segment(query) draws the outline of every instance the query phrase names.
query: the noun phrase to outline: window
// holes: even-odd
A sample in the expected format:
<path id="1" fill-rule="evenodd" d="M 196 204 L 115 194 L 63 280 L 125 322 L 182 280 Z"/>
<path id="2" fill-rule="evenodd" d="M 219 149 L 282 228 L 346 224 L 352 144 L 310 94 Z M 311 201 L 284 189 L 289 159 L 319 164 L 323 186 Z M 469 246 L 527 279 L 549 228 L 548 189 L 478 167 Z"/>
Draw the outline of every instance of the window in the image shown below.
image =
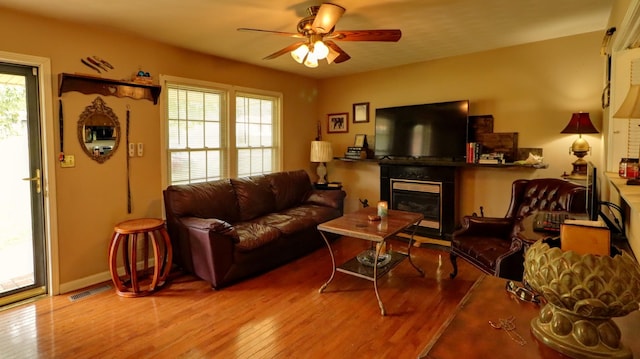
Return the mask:
<path id="1" fill-rule="evenodd" d="M 274 107 L 274 102 L 272 98 L 247 94 L 239 94 L 236 98 L 236 137 L 237 159 L 238 164 L 237 171 L 237 176 L 245 176 L 263 173 L 273 172 L 274 156 L 275 151 L 273 138 L 274 128 L 274 118 L 276 115 Z"/>
<path id="2" fill-rule="evenodd" d="M 279 170 L 280 163 L 279 134 L 281 95 L 243 88 L 240 92 L 229 86 L 191 81 L 195 84 L 184 85 L 190 81 L 163 76 L 161 81 L 165 86 L 165 104 L 166 163 L 163 167 L 166 175 L 165 184 L 183 184 L 209 181 L 223 178 L 247 176 L 268 173 Z"/>

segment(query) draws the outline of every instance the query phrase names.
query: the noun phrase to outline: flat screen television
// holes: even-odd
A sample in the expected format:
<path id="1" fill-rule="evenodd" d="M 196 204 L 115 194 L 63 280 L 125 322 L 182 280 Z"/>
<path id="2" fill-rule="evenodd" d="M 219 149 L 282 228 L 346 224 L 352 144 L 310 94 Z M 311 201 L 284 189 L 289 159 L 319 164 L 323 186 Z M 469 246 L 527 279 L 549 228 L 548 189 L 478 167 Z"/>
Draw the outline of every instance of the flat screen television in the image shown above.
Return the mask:
<path id="1" fill-rule="evenodd" d="M 465 100 L 394 107 L 376 109 L 375 124 L 375 157 L 380 158 L 413 158 L 452 161 L 465 161 L 466 151 L 469 100 Z"/>

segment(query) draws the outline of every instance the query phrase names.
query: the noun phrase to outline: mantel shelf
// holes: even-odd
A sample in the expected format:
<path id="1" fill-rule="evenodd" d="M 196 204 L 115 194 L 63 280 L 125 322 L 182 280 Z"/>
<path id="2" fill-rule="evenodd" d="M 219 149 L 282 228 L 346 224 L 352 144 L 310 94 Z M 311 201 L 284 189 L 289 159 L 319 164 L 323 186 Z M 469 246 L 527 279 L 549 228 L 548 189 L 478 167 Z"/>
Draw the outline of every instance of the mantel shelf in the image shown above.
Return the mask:
<path id="1" fill-rule="evenodd" d="M 58 96 L 60 97 L 63 93 L 71 91 L 77 91 L 86 94 L 100 94 L 106 96 L 127 97 L 135 99 L 146 99 L 151 101 L 156 105 L 161 91 L 161 86 L 157 85 L 150 85 L 131 82 L 77 74 L 61 73 L 59 76 L 59 83 Z"/>
<path id="2" fill-rule="evenodd" d="M 487 164 L 473 163 L 459 162 L 431 161 L 409 160 L 365 159 L 360 159 L 344 157 L 334 157 L 334 160 L 337 160 L 345 162 L 359 162 L 382 163 L 389 165 L 411 165 L 436 166 L 453 167 L 476 168 L 514 168 L 537 169 L 546 169 L 549 165 L 545 163 L 533 165 L 531 164 L 506 163 L 502 164 Z"/>

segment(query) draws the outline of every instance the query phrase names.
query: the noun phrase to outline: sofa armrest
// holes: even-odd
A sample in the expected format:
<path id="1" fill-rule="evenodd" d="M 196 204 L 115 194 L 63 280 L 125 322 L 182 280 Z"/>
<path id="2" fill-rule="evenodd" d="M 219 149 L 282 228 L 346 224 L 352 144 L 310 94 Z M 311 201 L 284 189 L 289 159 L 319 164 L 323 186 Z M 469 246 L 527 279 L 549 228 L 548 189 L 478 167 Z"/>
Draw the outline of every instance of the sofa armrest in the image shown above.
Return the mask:
<path id="1" fill-rule="evenodd" d="M 505 238 L 505 240 L 510 240 L 514 227 L 516 221 L 511 218 L 479 217 L 471 216 L 465 216 L 462 220 L 462 228 L 454 232 L 453 236 L 482 236 L 491 235 L 498 237 Z"/>
<path id="2" fill-rule="evenodd" d="M 206 219 L 193 217 L 186 217 L 181 219 L 188 231 L 188 238 L 190 246 L 191 257 L 193 264 L 193 272 L 199 277 L 211 283 L 214 288 L 218 288 L 224 280 L 224 277 L 234 263 L 234 247 L 239 241 L 239 237 L 235 228 L 230 224 L 224 221 L 213 218 Z"/>
<path id="3" fill-rule="evenodd" d="M 310 194 L 305 203 L 315 204 L 330 207 L 342 210 L 343 206 L 344 199 L 346 196 L 346 192 L 342 190 L 321 190 L 315 189 L 310 192 Z"/>
<path id="4" fill-rule="evenodd" d="M 232 238 L 234 243 L 238 243 L 239 239 L 238 235 L 234 227 L 229 223 L 219 219 L 213 218 L 204 218 L 190 217 L 186 217 L 181 219 L 182 222 L 186 227 L 194 230 L 205 231 L 209 233 L 214 233 L 226 236 Z"/>

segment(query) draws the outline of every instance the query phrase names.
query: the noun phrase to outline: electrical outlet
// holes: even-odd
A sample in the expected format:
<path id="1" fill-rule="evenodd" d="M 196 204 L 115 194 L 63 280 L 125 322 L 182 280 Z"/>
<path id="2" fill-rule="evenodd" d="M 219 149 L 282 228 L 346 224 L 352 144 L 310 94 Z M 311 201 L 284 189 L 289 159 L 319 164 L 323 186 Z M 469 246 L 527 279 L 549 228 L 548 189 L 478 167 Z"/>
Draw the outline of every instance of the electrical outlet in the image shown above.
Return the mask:
<path id="1" fill-rule="evenodd" d="M 137 155 L 141 157 L 143 156 L 143 150 L 144 148 L 143 143 L 138 143 L 137 146 Z"/>
<path id="2" fill-rule="evenodd" d="M 129 146 L 128 151 L 129 157 L 134 157 L 135 155 L 135 143 L 129 143 Z"/>
<path id="3" fill-rule="evenodd" d="M 64 160 L 60 162 L 61 167 L 64 168 L 70 168 L 75 167 L 75 156 L 73 155 L 64 155 Z"/>

